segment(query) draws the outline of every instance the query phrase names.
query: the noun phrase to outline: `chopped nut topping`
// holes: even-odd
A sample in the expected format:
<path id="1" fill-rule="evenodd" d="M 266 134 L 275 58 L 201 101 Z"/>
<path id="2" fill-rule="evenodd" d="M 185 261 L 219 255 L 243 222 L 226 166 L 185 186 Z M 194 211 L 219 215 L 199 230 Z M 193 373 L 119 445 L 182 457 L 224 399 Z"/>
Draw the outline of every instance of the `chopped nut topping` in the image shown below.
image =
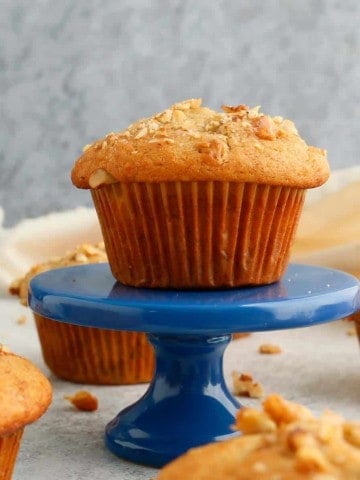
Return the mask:
<path id="1" fill-rule="evenodd" d="M 278 354 L 282 352 L 281 348 L 279 346 L 272 344 L 261 344 L 259 348 L 259 353 L 264 354 Z"/>
<path id="2" fill-rule="evenodd" d="M 346 422 L 343 427 L 343 431 L 346 441 L 355 446 L 359 448 L 360 448 L 360 423 L 350 422 Z"/>
<path id="3" fill-rule="evenodd" d="M 178 122 L 181 122 L 185 120 L 186 118 L 186 116 L 182 110 L 176 109 L 174 111 L 173 109 L 172 119 Z"/>
<path id="4" fill-rule="evenodd" d="M 294 471 L 305 474 L 313 474 L 312 478 L 319 480 L 327 480 L 338 476 L 330 477 L 339 469 L 342 473 L 346 467 L 350 473 L 360 472 L 360 450 L 355 450 L 360 448 L 360 423 L 352 422 L 345 422 L 341 416 L 331 411 L 325 411 L 318 421 L 305 406 L 287 401 L 276 394 L 271 394 L 263 403 L 264 410 L 260 410 L 250 407 L 244 407 L 238 411 L 236 422 L 236 427 L 246 435 L 263 434 L 270 434 L 276 436 L 273 444 L 277 449 L 272 453 L 293 459 Z M 267 456 L 262 457 L 260 449 L 258 462 L 266 461 Z M 340 478 L 347 478 L 346 474 Z M 359 478 L 354 476 L 350 478 Z"/>
<path id="5" fill-rule="evenodd" d="M 200 108 L 202 101 L 202 99 L 191 99 L 185 101 L 174 104 L 172 108 L 175 109 L 180 110 L 184 110 Z"/>
<path id="6" fill-rule="evenodd" d="M 258 117 L 264 115 L 259 113 L 260 107 L 260 105 L 259 105 L 252 108 L 248 111 L 248 117 L 249 119 L 253 119 L 258 118 Z"/>
<path id="7" fill-rule="evenodd" d="M 92 147 L 93 144 L 87 144 L 83 147 L 82 151 L 83 149 L 83 152 L 87 151 L 90 147 Z"/>
<path id="8" fill-rule="evenodd" d="M 232 372 L 233 382 L 233 391 L 235 395 L 242 396 L 247 396 L 251 398 L 260 398 L 263 396 L 264 392 L 262 385 L 258 382 L 254 381 L 253 377 L 249 373 L 244 373 Z"/>
<path id="9" fill-rule="evenodd" d="M 331 466 L 322 452 L 314 446 L 310 447 L 305 446 L 296 451 L 296 469 L 300 472 L 308 473 L 311 472 L 331 472 Z"/>
<path id="10" fill-rule="evenodd" d="M 168 110 L 166 110 L 162 113 L 154 117 L 157 119 L 157 120 L 163 123 L 169 123 L 172 117 L 172 112 L 169 108 Z"/>
<path id="11" fill-rule="evenodd" d="M 217 140 L 212 140 L 208 142 L 204 142 L 197 144 L 197 149 L 199 153 L 205 154 L 204 156 L 211 164 L 215 161 L 221 163 L 221 159 L 224 153 L 225 148 L 223 143 Z"/>
<path id="12" fill-rule="evenodd" d="M 92 189 L 94 189 L 101 185 L 108 184 L 116 183 L 117 181 L 111 174 L 104 169 L 103 168 L 99 168 L 92 173 L 89 179 L 89 184 Z"/>
<path id="13" fill-rule="evenodd" d="M 275 116 L 274 118 L 273 116 L 273 121 L 277 124 L 281 124 L 284 120 L 282 116 Z"/>
<path id="14" fill-rule="evenodd" d="M 263 116 L 258 119 L 257 124 L 255 131 L 256 135 L 261 139 L 268 140 L 274 140 L 276 137 L 277 130 L 275 125 L 273 121 L 270 117 L 266 116 Z"/>
<path id="15" fill-rule="evenodd" d="M 236 106 L 223 105 L 221 106 L 222 110 L 226 113 L 236 113 L 240 112 L 247 113 L 245 112 L 249 111 L 249 107 L 246 105 L 241 104 Z"/>
<path id="16" fill-rule="evenodd" d="M 66 396 L 63 398 L 70 401 L 78 410 L 91 412 L 98 409 L 98 399 L 92 394 L 90 392 L 81 390 L 77 392 L 71 396 Z"/>
<path id="17" fill-rule="evenodd" d="M 297 420 L 304 419 L 304 420 L 308 419 L 313 418 L 311 412 L 305 407 L 301 405 L 294 403 L 288 402 L 278 395 L 272 394 L 274 395 L 269 395 L 263 404 L 264 410 L 277 424 L 286 423 L 290 423 Z"/>
<path id="18" fill-rule="evenodd" d="M 249 434 L 255 433 L 259 433 L 272 432 L 276 430 L 276 424 L 266 413 L 254 408 L 247 407 L 239 410 L 236 420 L 236 427 L 244 433 Z"/>
<path id="19" fill-rule="evenodd" d="M 156 138 L 149 140 L 149 143 L 168 144 L 173 144 L 175 143 L 174 139 L 165 137 L 158 137 L 160 138 Z"/>

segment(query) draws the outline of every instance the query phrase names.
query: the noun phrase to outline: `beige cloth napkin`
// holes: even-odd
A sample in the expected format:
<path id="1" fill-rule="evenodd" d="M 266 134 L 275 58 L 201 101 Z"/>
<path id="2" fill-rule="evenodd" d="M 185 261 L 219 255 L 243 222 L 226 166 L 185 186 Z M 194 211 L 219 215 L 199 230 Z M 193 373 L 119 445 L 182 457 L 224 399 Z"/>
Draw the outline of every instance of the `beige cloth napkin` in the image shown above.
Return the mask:
<path id="1" fill-rule="evenodd" d="M 293 246 L 291 261 L 325 266 L 342 270 L 354 275 L 360 277 L 360 180 L 349 183 L 337 191 L 326 194 L 319 200 L 306 205 L 302 214 L 295 242 Z"/>

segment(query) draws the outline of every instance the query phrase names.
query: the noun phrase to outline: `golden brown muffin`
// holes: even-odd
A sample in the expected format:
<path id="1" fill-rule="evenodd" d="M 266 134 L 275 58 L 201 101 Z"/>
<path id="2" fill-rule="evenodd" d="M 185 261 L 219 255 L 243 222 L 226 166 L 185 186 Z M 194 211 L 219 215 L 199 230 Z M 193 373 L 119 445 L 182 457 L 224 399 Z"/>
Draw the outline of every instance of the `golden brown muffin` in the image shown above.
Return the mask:
<path id="1" fill-rule="evenodd" d="M 0 345 L 0 480 L 10 480 L 15 463 L 23 431 L 25 426 L 36 421 L 47 409 L 51 402 L 52 396 L 52 391 L 50 383 L 42 373 L 31 363 L 27 360 L 16 355 L 3 351 Z"/>
<path id="2" fill-rule="evenodd" d="M 346 421 L 339 415 L 327 410 L 318 420 L 303 406 L 288 402 L 277 395 L 271 395 L 264 402 L 262 411 L 252 408 L 244 408 L 239 411 L 236 426 L 244 435 L 234 439 L 193 449 L 166 466 L 160 472 L 157 480 L 309 480 L 358 480 L 360 476 L 360 423 Z"/>
<path id="3" fill-rule="evenodd" d="M 55 321 L 34 313 L 36 324 L 43 355 L 45 362 L 53 373 L 60 378 L 77 383 L 98 384 L 130 384 L 148 382 L 152 379 L 154 367 L 154 351 L 143 332 L 124 332 L 69 324 Z M 91 263 L 99 263 L 106 262 L 107 258 L 103 243 L 95 245 L 89 244 L 80 245 L 63 257 L 51 259 L 47 262 L 36 265 L 22 278 L 15 280 L 10 287 L 10 292 L 20 296 L 21 303 L 27 305 L 29 283 L 32 277 L 47 270 Z"/>
<path id="4" fill-rule="evenodd" d="M 99 218 L 112 272 L 119 281 L 134 286 L 191 288 L 231 287 L 240 285 L 270 283 L 279 279 L 287 264 L 289 252 L 304 199 L 305 189 L 315 187 L 325 182 L 329 174 L 325 151 L 307 145 L 299 136 L 293 123 L 280 117 L 272 118 L 242 105 L 235 107 L 224 106 L 222 114 L 201 106 L 201 100 L 194 99 L 179 103 L 152 117 L 138 121 L 122 132 L 111 134 L 87 147 L 72 169 L 72 181 L 78 188 L 90 188 Z"/>

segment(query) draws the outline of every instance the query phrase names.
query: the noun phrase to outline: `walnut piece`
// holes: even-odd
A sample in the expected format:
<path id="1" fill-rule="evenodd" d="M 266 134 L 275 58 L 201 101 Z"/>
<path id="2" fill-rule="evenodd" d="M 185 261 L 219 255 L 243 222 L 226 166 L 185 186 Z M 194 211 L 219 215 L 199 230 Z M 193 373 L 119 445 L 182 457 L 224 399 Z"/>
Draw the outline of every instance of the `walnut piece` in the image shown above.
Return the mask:
<path id="1" fill-rule="evenodd" d="M 249 373 L 244 373 L 234 372 L 232 373 L 233 383 L 233 391 L 235 395 L 240 396 L 247 396 L 251 398 L 260 398 L 264 395 L 264 391 L 262 386 L 258 381 L 257 383 Z"/>
<path id="2" fill-rule="evenodd" d="M 94 395 L 87 391 L 82 390 L 77 392 L 71 396 L 65 396 L 64 398 L 69 401 L 79 410 L 92 412 L 98 409 L 98 399 Z"/>
<path id="3" fill-rule="evenodd" d="M 237 113 L 241 112 L 246 113 L 248 110 L 249 112 L 249 107 L 247 105 L 242 104 L 235 106 L 223 105 L 221 106 L 222 110 L 226 113 Z"/>
<path id="4" fill-rule="evenodd" d="M 240 409 L 237 415 L 236 420 L 236 427 L 241 431 L 246 434 L 273 432 L 276 430 L 276 425 L 274 421 L 264 412 L 254 408 L 247 407 Z"/>
<path id="5" fill-rule="evenodd" d="M 204 154 L 204 160 L 211 164 L 215 162 L 221 163 L 223 155 L 224 155 L 225 147 L 223 143 L 215 139 L 208 142 L 202 142 L 197 144 L 197 148 L 198 152 Z"/>
<path id="6" fill-rule="evenodd" d="M 268 116 L 263 115 L 259 118 L 255 127 L 255 133 L 258 138 L 265 140 L 273 140 L 276 138 L 277 130 L 276 126 L 272 119 Z"/>

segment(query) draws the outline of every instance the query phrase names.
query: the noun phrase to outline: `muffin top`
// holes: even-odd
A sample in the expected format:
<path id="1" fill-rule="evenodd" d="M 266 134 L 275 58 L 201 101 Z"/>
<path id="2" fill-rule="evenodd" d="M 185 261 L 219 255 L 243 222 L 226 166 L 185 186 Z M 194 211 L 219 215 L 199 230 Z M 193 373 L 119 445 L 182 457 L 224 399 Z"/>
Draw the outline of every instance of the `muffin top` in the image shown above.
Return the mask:
<path id="1" fill-rule="evenodd" d="M 235 426 L 244 433 L 241 437 L 193 449 L 166 466 L 160 472 L 157 480 L 182 480 L 186 479 L 199 480 L 276 480 L 355 480 L 360 478 L 360 423 L 347 422 L 340 416 L 327 410 L 318 420 L 303 406 L 288 402 L 274 393 L 265 400 L 262 411 L 252 408 L 244 408 L 239 411 Z"/>
<path id="2" fill-rule="evenodd" d="M 46 377 L 30 362 L 23 358 L 8 352 L 3 351 L 0 345 L 0 436 L 9 435 L 25 425 L 33 422 L 39 418 L 47 409 L 51 402 L 52 396 L 52 389 L 50 384 Z"/>
<path id="3" fill-rule="evenodd" d="M 49 270 L 66 267 L 90 263 L 100 263 L 107 262 L 107 257 L 103 241 L 97 244 L 82 244 L 77 246 L 72 250 L 68 252 L 62 257 L 54 257 L 45 262 L 34 265 L 23 277 L 15 279 L 11 284 L 9 288 L 9 292 L 14 295 L 18 295 L 22 304 L 27 306 L 29 285 L 31 279 L 36 275 Z"/>
<path id="4" fill-rule="evenodd" d="M 292 122 L 281 117 L 270 117 L 259 112 L 259 107 L 251 108 L 244 105 L 222 107 L 222 113 L 201 106 L 201 99 L 192 99 L 175 104 L 164 111 L 146 119 L 142 119 L 129 126 L 126 130 L 116 133 L 110 133 L 104 138 L 84 147 L 84 153 L 76 162 L 72 172 L 72 181 L 78 188 L 95 188 L 105 184 L 120 182 L 211 181 L 229 181 L 259 183 L 307 188 L 319 186 L 327 180 L 329 171 L 325 150 L 309 146 L 301 138 Z"/>

